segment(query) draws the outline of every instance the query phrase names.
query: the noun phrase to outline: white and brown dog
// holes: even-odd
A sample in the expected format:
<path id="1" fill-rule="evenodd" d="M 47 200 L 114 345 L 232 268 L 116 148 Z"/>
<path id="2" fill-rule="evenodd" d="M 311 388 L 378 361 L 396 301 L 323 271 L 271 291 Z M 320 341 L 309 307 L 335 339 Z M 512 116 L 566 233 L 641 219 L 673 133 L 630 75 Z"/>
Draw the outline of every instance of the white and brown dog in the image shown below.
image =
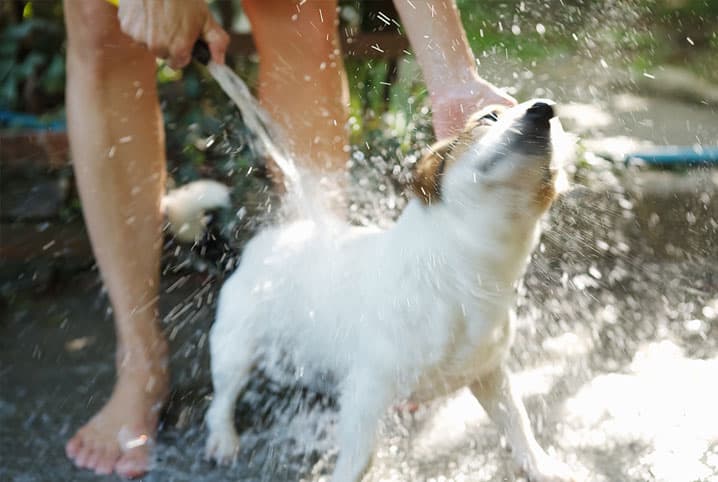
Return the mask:
<path id="1" fill-rule="evenodd" d="M 379 419 L 397 399 L 427 400 L 468 386 L 511 443 L 516 461 L 532 481 L 572 481 L 568 468 L 548 456 L 535 441 L 522 401 L 513 389 L 504 363 L 513 339 L 512 309 L 517 281 L 522 277 L 539 233 L 539 220 L 555 197 L 551 134 L 554 112 L 549 101 L 531 101 L 505 111 L 499 116 L 477 114 L 456 139 L 433 147 L 418 165 L 414 190 L 416 195 L 393 227 L 384 231 L 303 221 L 264 230 L 247 245 L 239 269 L 224 283 L 210 340 L 212 376 L 215 393 L 206 417 L 209 433 L 206 449 L 208 457 L 224 462 L 234 459 L 239 446 L 233 418 L 235 401 L 245 385 L 256 357 L 267 345 L 278 346 L 306 376 L 331 372 L 339 384 L 338 460 L 332 477 L 335 482 L 359 481 L 371 462 Z"/>

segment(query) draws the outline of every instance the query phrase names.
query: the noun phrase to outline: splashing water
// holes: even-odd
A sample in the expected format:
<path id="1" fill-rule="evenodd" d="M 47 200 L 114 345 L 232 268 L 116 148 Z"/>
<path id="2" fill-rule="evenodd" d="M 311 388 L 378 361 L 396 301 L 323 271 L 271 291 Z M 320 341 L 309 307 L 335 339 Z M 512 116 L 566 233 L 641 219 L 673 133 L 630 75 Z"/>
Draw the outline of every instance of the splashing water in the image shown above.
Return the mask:
<path id="1" fill-rule="evenodd" d="M 299 174 L 296 167 L 281 144 L 275 144 L 272 139 L 279 137 L 278 129 L 273 124 L 267 112 L 263 109 L 252 95 L 245 82 L 227 66 L 209 62 L 208 70 L 224 91 L 233 101 L 240 111 L 247 126 L 258 138 L 267 155 L 271 156 L 280 168 L 286 177 L 287 188 L 299 188 Z"/>
<path id="2" fill-rule="evenodd" d="M 511 85 L 517 97 L 538 96 L 579 103 L 593 109 L 560 113 L 568 129 L 598 139 L 571 172 L 573 188 L 554 205 L 540 245 L 519 291 L 516 345 L 509 360 L 540 436 L 571 466 L 590 468 L 593 481 L 718 480 L 718 444 L 712 409 L 718 403 L 708 381 L 718 368 L 718 273 L 715 220 L 718 173 L 709 170 L 681 173 L 649 172 L 609 161 L 590 151 L 606 147 L 608 134 L 659 140 L 680 135 L 688 142 L 716 139 L 715 110 L 665 102 L 614 91 L 616 82 L 633 82 L 621 68 L 654 24 L 638 25 L 640 9 L 652 9 L 651 2 L 606 2 L 557 8 L 550 2 L 506 14 L 505 29 L 517 24 L 517 39 L 534 30 L 548 39 L 552 34 L 577 47 L 578 55 L 544 59 L 531 64 L 517 60 L 498 43 L 481 54 L 481 69 Z M 163 290 L 164 324 L 175 347 L 173 373 L 180 386 L 158 441 L 158 459 L 148 480 L 321 480 L 331 467 L 336 408 L 305 393 L 291 372 L 277 382 L 270 370 L 256 374 L 239 401 L 236 418 L 241 432 L 241 450 L 236 467 L 212 467 L 201 458 L 206 434 L 202 421 L 208 398 L 207 333 L 216 301 L 216 288 L 211 278 L 175 274 L 183 265 L 168 267 L 171 285 Z M 58 447 L 98 404 L 96 378 L 111 382 L 113 365 L 108 359 L 111 322 L 97 324 L 104 305 L 78 283 L 66 283 L 61 294 L 11 303 L 2 320 L 3 337 L 0 406 L 1 480 L 92 480 L 69 466 Z M 470 393 L 462 392 L 422 408 L 410 417 L 391 412 L 379 439 L 371 480 L 488 480 L 511 479 L 509 454 L 496 443 L 500 435 Z M 349 157 L 356 176 L 347 187 L 353 224 L 390 223 L 407 203 L 400 190 L 428 133 L 427 111 L 410 112 L 408 153 L 395 146 L 400 134 L 385 128 L 365 144 L 354 145 Z M 225 66 L 209 64 L 210 73 L 237 105 L 248 128 L 255 134 L 256 153 L 272 159 L 283 175 L 285 205 L 295 215 L 325 222 L 318 196 L 282 133 L 239 77 Z M 71 339 L 65 345 L 45 342 L 50 339 Z M 77 364 L 79 355 L 92 362 Z M 74 394 L 68 384 L 82 387 Z M 32 463 L 40 453 L 43 464 Z"/>
<path id="3" fill-rule="evenodd" d="M 285 212 L 290 211 L 300 218 L 308 218 L 320 223 L 329 216 L 329 211 L 325 202 L 318 189 L 313 188 L 315 179 L 306 172 L 300 170 L 291 154 L 287 149 L 288 145 L 281 130 L 253 96 L 245 82 L 232 70 L 227 66 L 210 62 L 207 67 L 213 77 L 237 106 L 248 129 L 256 135 L 260 152 L 272 160 L 281 171 L 286 192 L 284 196 L 285 200 Z"/>
<path id="4" fill-rule="evenodd" d="M 698 345 L 682 325 L 668 321 L 672 305 L 703 306 L 711 291 L 702 285 L 688 296 L 677 290 L 655 288 L 666 279 L 682 279 L 689 272 L 697 273 L 695 283 L 711 283 L 716 267 L 710 263 L 699 270 L 692 261 L 648 263 L 644 235 L 623 221 L 634 218 L 636 209 L 624 202 L 625 188 L 611 170 L 592 170 L 582 182 L 593 187 L 570 191 L 555 207 L 538 253 L 525 279 L 526 287 L 519 296 L 517 347 L 546 347 L 546 353 L 525 349 L 513 354 L 520 366 L 518 378 L 527 394 L 550 400 L 553 406 L 565 401 L 566 428 L 560 426 L 552 412 L 541 413 L 539 420 L 563 447 L 562 455 L 581 458 L 587 464 L 595 463 L 581 451 L 609 452 L 611 444 L 628 443 L 626 451 L 641 461 L 616 462 L 618 468 L 602 469 L 610 481 L 620 472 L 628 480 L 644 480 L 651 470 L 670 473 L 655 460 L 675 449 L 676 434 L 652 433 L 647 423 L 630 425 L 633 406 L 605 403 L 611 392 L 622 393 L 621 383 L 635 383 L 647 390 L 654 381 L 651 370 L 638 369 L 624 376 L 605 376 L 632 361 L 632 354 L 650 349 L 661 331 L 682 334 L 694 346 Z M 375 472 L 384 476 L 395 472 L 398 458 L 407 466 L 401 469 L 403 480 L 419 478 L 405 470 L 416 470 L 427 478 L 451 473 L 470 474 L 468 480 L 494 480 L 500 477 L 503 453 L 489 446 L 496 433 L 470 395 L 461 393 L 422 409 L 407 422 L 394 413 L 378 445 Z M 300 473 L 316 463 L 312 455 L 328 453 L 336 414 L 329 410 L 321 414 L 308 409 L 304 398 L 291 402 L 306 410 L 283 412 L 276 418 L 282 429 L 243 433 L 244 460 L 251 460 L 258 447 L 268 447 L 267 480 L 273 478 L 285 463 Z M 210 72 L 240 109 L 248 127 L 257 135 L 259 147 L 274 160 L 284 175 L 290 202 L 301 214 L 321 223 L 322 217 L 310 208 L 317 199 L 306 188 L 306 180 L 283 144 L 281 133 L 250 93 L 245 83 L 224 66 L 210 65 Z M 388 178 L 395 165 L 394 152 L 379 153 L 367 144 L 367 155 L 357 150 L 351 159 L 378 177 Z M 370 222 L 392 210 L 378 201 L 390 197 L 391 183 L 376 179 L 386 192 L 372 192 L 371 179 L 363 178 L 356 184 L 363 201 L 376 204 L 376 209 L 359 208 Z M 604 406 L 615 412 L 605 430 L 609 435 L 598 437 L 592 424 Z M 267 400 L 266 390 L 254 389 L 245 394 L 245 401 L 255 412 L 257 400 Z M 680 365 L 683 356 L 673 355 L 678 381 L 701 363 Z M 708 452 L 711 445 L 701 431 L 698 443 L 687 454 Z M 571 153 L 574 138 L 560 135 L 560 153 Z M 666 415 L 668 405 L 661 405 L 652 418 L 653 422 Z M 470 449 L 454 450 L 468 439 L 478 440 Z M 696 322 L 697 329 L 709 340 L 707 324 Z M 312 469 L 313 473 L 328 463 L 326 454 Z M 284 394 L 269 398 L 271 404 L 284 398 Z M 684 452 L 669 459 L 685 461 Z M 690 470 L 701 470 L 696 460 Z M 696 414 L 709 412 L 697 406 Z M 623 171 L 623 177 L 630 177 L 635 173 Z M 685 314 L 690 321 L 699 315 Z M 411 434 L 402 439 L 396 433 Z M 714 358 L 704 365 L 713 367 Z M 292 434 L 284 432 L 291 424 Z M 283 381 L 291 387 L 292 379 Z M 665 302 L 665 313 L 659 308 Z"/>

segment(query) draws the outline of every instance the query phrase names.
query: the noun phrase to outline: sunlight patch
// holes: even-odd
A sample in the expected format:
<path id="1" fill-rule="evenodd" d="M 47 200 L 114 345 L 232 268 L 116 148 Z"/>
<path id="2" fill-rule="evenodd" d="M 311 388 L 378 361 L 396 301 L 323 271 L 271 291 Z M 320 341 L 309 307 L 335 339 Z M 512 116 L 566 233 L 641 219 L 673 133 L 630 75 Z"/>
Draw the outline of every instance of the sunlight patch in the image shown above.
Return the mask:
<path id="1" fill-rule="evenodd" d="M 635 465 L 638 471 L 642 467 L 652 473 L 656 480 L 677 481 L 706 480 L 713 472 L 707 464 L 706 455 L 718 440 L 718 426 L 715 422 L 715 411 L 718 406 L 718 390 L 706 390 L 706 385 L 715 382 L 715 376 L 718 371 L 718 358 L 703 360 L 686 358 L 680 348 L 669 340 L 648 344 L 638 351 L 625 374 L 613 373 L 596 377 L 565 405 L 567 420 L 574 430 L 565 429 L 562 438 L 566 444 L 582 449 L 601 450 L 614 446 L 611 450 L 619 450 L 622 445 L 639 448 Z"/>

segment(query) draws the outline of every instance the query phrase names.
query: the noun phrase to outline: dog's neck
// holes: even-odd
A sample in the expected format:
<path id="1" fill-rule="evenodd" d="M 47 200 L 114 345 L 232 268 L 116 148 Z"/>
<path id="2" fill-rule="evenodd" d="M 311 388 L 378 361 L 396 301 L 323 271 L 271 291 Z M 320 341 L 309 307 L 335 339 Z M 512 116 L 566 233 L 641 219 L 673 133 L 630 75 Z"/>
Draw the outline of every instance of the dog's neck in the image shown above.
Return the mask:
<path id="1" fill-rule="evenodd" d="M 403 254 L 413 260 L 430 260 L 426 266 L 440 262 L 449 265 L 454 277 L 462 272 L 473 279 L 482 272 L 490 273 L 492 279 L 483 278 L 483 282 L 501 289 L 510 289 L 522 275 L 538 235 L 538 220 L 527 216 L 520 219 L 509 217 L 514 215 L 509 206 L 495 206 L 479 208 L 466 205 L 460 206 L 439 203 L 428 207 L 413 199 L 407 207 L 394 228 L 394 237 Z"/>

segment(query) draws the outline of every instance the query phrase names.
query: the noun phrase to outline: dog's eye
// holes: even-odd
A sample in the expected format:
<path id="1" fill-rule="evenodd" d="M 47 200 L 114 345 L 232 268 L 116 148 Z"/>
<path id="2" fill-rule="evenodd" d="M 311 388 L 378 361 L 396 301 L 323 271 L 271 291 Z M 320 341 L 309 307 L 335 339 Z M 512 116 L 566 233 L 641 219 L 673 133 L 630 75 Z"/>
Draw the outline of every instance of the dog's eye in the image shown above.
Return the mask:
<path id="1" fill-rule="evenodd" d="M 488 113 L 479 118 L 478 123 L 480 125 L 488 125 L 488 126 L 492 125 L 498 121 L 498 112 L 496 111 L 492 111 Z"/>

